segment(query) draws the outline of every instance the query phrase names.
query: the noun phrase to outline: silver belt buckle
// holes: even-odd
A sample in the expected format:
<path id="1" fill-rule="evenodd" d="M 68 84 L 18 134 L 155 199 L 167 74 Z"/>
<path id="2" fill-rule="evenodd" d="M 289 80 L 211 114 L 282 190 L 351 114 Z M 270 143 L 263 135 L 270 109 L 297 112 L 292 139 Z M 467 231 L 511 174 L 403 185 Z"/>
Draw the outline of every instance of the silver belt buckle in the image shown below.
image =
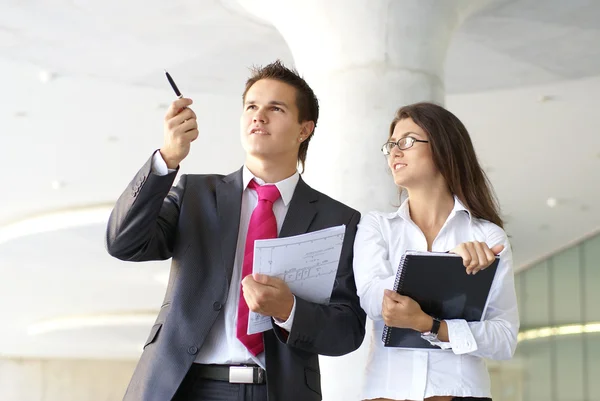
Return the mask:
<path id="1" fill-rule="evenodd" d="M 254 383 L 254 368 L 245 366 L 229 366 L 229 383 L 243 383 L 250 384 Z"/>

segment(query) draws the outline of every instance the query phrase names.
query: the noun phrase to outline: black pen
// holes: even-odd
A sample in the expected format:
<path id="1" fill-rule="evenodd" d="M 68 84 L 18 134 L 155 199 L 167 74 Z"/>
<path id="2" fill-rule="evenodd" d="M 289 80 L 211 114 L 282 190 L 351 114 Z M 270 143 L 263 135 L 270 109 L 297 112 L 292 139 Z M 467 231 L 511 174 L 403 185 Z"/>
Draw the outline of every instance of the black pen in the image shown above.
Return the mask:
<path id="1" fill-rule="evenodd" d="M 164 70 L 168 81 L 169 81 L 169 83 L 173 89 L 178 98 L 182 98 L 183 97 L 181 93 L 170 75 L 166 70 Z"/>

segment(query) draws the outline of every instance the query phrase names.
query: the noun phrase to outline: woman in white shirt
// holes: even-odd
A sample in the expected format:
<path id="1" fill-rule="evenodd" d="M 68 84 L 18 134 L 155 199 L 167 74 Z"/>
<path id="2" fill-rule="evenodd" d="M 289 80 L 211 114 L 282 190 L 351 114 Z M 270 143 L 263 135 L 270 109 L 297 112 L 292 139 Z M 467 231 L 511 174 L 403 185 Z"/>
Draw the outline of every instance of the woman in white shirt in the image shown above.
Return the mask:
<path id="1" fill-rule="evenodd" d="M 491 186 L 479 164 L 468 132 L 458 118 L 442 107 L 429 103 L 418 103 L 400 108 L 391 124 L 389 140 L 382 148 L 396 185 L 406 190 L 409 196 L 395 213 L 369 212 L 360 222 L 354 246 L 354 268 L 357 287 L 363 309 L 374 322 L 370 337 L 370 347 L 362 399 L 369 400 L 445 400 L 490 397 L 490 381 L 484 358 L 499 360 L 511 358 L 516 347 L 519 324 L 510 245 L 504 232 Z M 423 350 L 383 347 L 382 336 L 384 325 L 413 329 L 423 333 L 436 329 L 433 318 L 424 313 L 415 301 L 391 291 L 401 256 L 406 250 L 452 252 L 462 255 L 467 272 L 473 274 L 490 264 L 499 252 L 500 260 L 490 292 L 488 306 L 483 321 L 445 320 L 440 322 L 436 341 L 430 341 L 443 349 Z"/>

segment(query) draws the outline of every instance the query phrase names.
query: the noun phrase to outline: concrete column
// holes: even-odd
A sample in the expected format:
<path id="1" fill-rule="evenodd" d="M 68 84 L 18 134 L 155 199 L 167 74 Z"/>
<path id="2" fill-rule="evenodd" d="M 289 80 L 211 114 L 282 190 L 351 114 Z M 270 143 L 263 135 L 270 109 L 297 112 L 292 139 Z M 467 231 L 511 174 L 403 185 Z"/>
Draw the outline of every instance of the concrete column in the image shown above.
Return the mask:
<path id="1" fill-rule="evenodd" d="M 398 203 L 397 191 L 379 148 L 387 139 L 389 125 L 395 112 L 400 106 L 419 101 L 444 102 L 443 66 L 446 52 L 454 31 L 473 8 L 471 0 L 448 1 L 426 0 L 239 0 L 246 10 L 270 22 L 279 30 L 291 49 L 298 70 L 315 90 L 321 105 L 321 117 L 309 149 L 305 176 L 310 185 L 364 212 L 370 210 L 392 210 Z"/>
<path id="2" fill-rule="evenodd" d="M 453 34 L 464 18 L 488 1 L 450 0 L 237 0 L 247 11 L 275 26 L 289 45 L 297 68 L 315 91 L 321 106 L 321 116 L 308 152 L 305 178 L 311 186 L 363 212 L 371 210 L 392 211 L 399 205 L 398 193 L 387 167 L 386 160 L 379 150 L 388 137 L 390 123 L 396 110 L 401 106 L 420 101 L 430 101 L 443 104 L 445 95 L 443 77 L 445 55 Z M 321 358 L 323 396 L 325 401 L 358 399 L 366 360 L 367 348 L 364 344 L 356 353 L 340 358 Z M 368 324 L 365 345 L 371 335 Z"/>

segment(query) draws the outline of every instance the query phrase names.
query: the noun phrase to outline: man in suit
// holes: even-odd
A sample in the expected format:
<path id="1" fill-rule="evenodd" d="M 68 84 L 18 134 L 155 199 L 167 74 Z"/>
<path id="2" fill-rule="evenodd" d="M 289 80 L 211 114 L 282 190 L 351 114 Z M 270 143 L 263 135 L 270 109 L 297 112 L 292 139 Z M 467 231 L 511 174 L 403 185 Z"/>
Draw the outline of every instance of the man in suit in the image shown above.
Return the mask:
<path id="1" fill-rule="evenodd" d="M 322 399 L 318 355 L 338 356 L 357 350 L 364 337 L 365 315 L 359 304 L 352 270 L 353 244 L 360 213 L 309 187 L 298 174 L 298 164 L 303 170 L 308 146 L 318 119 L 318 101 L 309 85 L 295 72 L 276 62 L 254 70 L 246 85 L 240 122 L 242 143 L 246 153 L 245 166 L 229 175 L 182 175 L 177 185 L 172 187 L 180 163 L 187 155 L 199 132 L 195 113 L 190 109 L 191 99 L 182 98 L 174 101 L 165 116 L 165 138 L 163 146 L 148 160 L 118 200 L 109 220 L 107 231 L 107 248 L 111 255 L 126 261 L 158 260 L 172 258 L 170 277 L 163 305 L 148 338 L 124 399 L 132 401 L 199 400 L 315 401 Z M 343 224 L 347 227 L 334 287 L 328 305 L 309 302 L 293 295 L 285 282 L 275 277 L 251 274 L 253 245 L 255 239 L 291 236 Z M 246 335 L 246 325 L 249 310 L 272 317 L 272 329 L 257 335 Z"/>

